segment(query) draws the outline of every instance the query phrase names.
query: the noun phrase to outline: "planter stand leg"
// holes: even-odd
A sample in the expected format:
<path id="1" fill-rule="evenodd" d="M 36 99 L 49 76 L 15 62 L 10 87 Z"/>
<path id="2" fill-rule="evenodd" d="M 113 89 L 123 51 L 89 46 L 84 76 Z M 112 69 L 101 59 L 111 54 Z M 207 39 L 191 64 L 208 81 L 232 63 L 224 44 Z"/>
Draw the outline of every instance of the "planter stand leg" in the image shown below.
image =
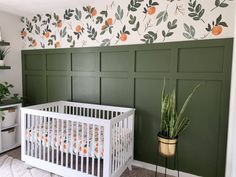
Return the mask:
<path id="1" fill-rule="evenodd" d="M 176 152 L 174 161 L 174 165 L 177 171 L 177 177 L 179 177 L 179 163 L 178 150 L 178 142 L 176 145 Z"/>
<path id="2" fill-rule="evenodd" d="M 178 177 L 179 177 L 179 163 L 178 150 L 178 142 L 177 144 L 177 151 L 176 155 L 177 161 L 176 159 L 177 163 L 177 167 Z"/>
<path id="3" fill-rule="evenodd" d="M 158 148 L 155 149 L 157 149 L 156 154 L 156 166 L 155 177 L 158 177 L 159 176 L 158 171 L 158 163 L 159 157 L 158 159 L 159 153 Z M 159 146 L 159 142 L 158 140 L 157 147 Z"/>
<path id="4" fill-rule="evenodd" d="M 165 157 L 165 177 L 166 177 L 167 173 L 167 157 Z"/>

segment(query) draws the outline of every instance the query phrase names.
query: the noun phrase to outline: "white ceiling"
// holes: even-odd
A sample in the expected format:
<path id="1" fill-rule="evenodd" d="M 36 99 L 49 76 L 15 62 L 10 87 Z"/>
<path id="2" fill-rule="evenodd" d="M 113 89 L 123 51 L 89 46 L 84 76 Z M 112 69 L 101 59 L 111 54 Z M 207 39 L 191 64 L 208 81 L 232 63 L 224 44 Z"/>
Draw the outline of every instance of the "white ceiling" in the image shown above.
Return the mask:
<path id="1" fill-rule="evenodd" d="M 0 11 L 4 11 L 10 13 L 22 16 L 25 15 L 40 13 L 49 12 L 56 10 L 64 9 L 67 8 L 78 7 L 84 4 L 92 3 L 96 1 L 97 0 L 0 0 Z M 101 3 L 105 3 L 107 1 L 105 0 L 101 0 Z"/>

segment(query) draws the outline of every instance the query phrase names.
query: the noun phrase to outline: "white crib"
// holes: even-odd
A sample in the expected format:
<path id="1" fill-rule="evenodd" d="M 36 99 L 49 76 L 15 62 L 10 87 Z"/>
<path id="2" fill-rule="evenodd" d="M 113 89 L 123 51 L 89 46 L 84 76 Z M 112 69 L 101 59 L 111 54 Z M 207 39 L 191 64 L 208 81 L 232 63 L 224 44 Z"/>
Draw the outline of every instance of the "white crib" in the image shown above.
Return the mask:
<path id="1" fill-rule="evenodd" d="M 91 177 L 95 176 L 102 177 L 119 177 L 127 167 L 131 167 L 133 159 L 134 127 L 134 109 L 108 106 L 78 103 L 61 101 L 21 108 L 22 132 L 22 160 L 28 164 L 65 177 Z"/>

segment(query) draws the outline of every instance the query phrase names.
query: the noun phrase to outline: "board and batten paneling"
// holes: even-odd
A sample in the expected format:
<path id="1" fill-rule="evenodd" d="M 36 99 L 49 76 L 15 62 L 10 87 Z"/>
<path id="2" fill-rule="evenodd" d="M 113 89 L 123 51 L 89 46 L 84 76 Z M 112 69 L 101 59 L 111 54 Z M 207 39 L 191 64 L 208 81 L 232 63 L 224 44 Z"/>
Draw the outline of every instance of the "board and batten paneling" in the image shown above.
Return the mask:
<path id="1" fill-rule="evenodd" d="M 68 49 L 54 49 L 22 51 L 24 100 L 27 105 L 37 104 L 50 101 L 65 100 L 111 105 L 134 107 L 136 108 L 135 128 L 135 159 L 141 161 L 154 164 L 156 163 L 156 138 L 160 122 L 161 91 L 163 84 L 163 78 L 165 77 L 167 81 L 167 89 L 176 89 L 179 109 L 187 95 L 193 88 L 196 84 L 201 83 L 201 86 L 193 97 L 186 113 L 189 117 L 191 121 L 190 127 L 179 137 L 179 160 L 180 170 L 185 172 L 208 177 L 220 177 L 224 176 L 227 133 L 230 80 L 232 53 L 232 39 L 222 39 L 220 40 L 213 40 L 182 42 L 177 42 L 161 44 L 145 45 L 136 45 L 113 47 L 78 48 Z M 159 165 L 163 165 L 163 160 L 162 158 Z M 169 167 L 174 168 L 171 161 Z"/>

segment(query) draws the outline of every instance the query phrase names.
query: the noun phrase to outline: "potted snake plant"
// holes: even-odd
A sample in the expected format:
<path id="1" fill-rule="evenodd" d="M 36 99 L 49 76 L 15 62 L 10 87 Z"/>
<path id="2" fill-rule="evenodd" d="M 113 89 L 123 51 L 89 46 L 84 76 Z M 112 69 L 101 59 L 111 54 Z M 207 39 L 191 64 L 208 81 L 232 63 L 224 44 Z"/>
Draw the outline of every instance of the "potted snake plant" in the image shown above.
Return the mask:
<path id="1" fill-rule="evenodd" d="M 8 96 L 10 95 L 10 91 L 9 88 L 13 88 L 14 86 L 13 85 L 6 82 L 2 83 L 0 83 L 0 103 L 2 103 L 3 99 L 4 99 Z"/>
<path id="2" fill-rule="evenodd" d="M 5 65 L 5 61 L 4 60 L 7 55 L 9 52 L 9 48 L 4 49 L 6 48 L 2 49 L 4 48 L 0 48 L 0 66 L 4 66 Z"/>
<path id="3" fill-rule="evenodd" d="M 175 88 L 170 94 L 166 94 L 165 87 L 165 79 L 164 81 L 162 92 L 161 105 L 161 116 L 160 129 L 158 135 L 159 147 L 159 151 L 161 155 L 165 156 L 170 157 L 175 155 L 176 147 L 176 146 L 178 139 L 179 134 L 183 132 L 189 125 L 190 121 L 188 117 L 184 115 L 185 110 L 191 99 L 194 93 L 200 85 L 200 84 L 196 86 L 188 96 L 179 112 L 177 112 L 176 103 L 177 102 L 176 97 L 176 93 Z"/>

